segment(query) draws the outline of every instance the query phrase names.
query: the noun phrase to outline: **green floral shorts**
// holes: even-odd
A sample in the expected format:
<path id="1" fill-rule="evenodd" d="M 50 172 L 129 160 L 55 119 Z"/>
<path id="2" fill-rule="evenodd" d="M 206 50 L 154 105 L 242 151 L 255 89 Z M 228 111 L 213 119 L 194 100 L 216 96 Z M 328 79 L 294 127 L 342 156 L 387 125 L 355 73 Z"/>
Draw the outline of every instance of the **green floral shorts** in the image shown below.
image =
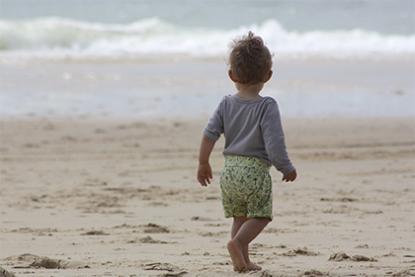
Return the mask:
<path id="1" fill-rule="evenodd" d="M 220 182 L 221 192 L 225 218 L 242 216 L 251 217 L 265 217 L 272 220 L 272 183 L 269 171 L 269 166 L 259 158 L 246 156 L 226 155 L 224 168 L 221 175 Z"/>

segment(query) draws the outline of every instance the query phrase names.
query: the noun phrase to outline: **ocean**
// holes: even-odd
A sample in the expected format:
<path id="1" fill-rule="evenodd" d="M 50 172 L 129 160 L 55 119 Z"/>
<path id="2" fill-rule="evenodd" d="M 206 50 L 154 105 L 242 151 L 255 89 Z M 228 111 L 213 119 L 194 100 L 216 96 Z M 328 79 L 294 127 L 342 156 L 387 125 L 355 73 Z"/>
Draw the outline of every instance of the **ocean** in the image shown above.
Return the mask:
<path id="1" fill-rule="evenodd" d="M 226 56 L 230 41 L 250 30 L 262 36 L 274 54 L 278 56 L 300 58 L 317 56 L 341 58 L 358 57 L 376 57 L 380 55 L 415 55 L 415 0 L 334 0 L 286 1 L 236 0 L 223 1 L 213 0 L 202 1 L 188 0 L 151 1 L 111 0 L 73 0 L 67 1 L 45 0 L 0 0 L 0 58 L 50 58 L 54 59 L 67 58 L 128 58 L 186 56 L 197 58 L 214 58 Z"/>
<path id="2" fill-rule="evenodd" d="M 274 77 L 265 87 L 263 94 L 273 96 L 280 102 L 283 115 L 290 117 L 364 117 L 415 116 L 415 1 L 409 0 L 297 0 L 285 1 L 237 0 L 220 1 L 216 0 L 197 1 L 123 0 L 0 0 L 0 117 L 25 117 L 29 116 L 62 117 L 74 116 L 93 117 L 124 117 L 141 119 L 151 117 L 207 117 L 224 95 L 233 93 L 235 89 L 227 77 L 227 57 L 232 40 L 251 30 L 262 37 L 274 56 Z"/>

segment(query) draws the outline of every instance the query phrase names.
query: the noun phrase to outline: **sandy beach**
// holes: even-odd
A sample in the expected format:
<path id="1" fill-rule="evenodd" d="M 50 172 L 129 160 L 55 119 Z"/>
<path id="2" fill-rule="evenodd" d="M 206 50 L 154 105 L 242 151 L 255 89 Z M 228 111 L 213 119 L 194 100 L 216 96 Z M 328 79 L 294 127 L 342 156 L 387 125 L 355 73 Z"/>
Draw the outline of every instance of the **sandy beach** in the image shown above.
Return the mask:
<path id="1" fill-rule="evenodd" d="M 211 0 L 207 1 L 159 0 L 32 0 L 0 0 L 0 277 L 83 277 L 87 276 L 148 277 L 217 277 L 240 276 L 267 277 L 380 277 L 415 277 L 415 0 L 376 1 L 370 0 L 348 1 L 317 0 L 309 1 Z M 224 137 L 220 138 L 212 154 L 213 184 L 203 188 L 196 179 L 200 143 L 203 129 L 223 97 L 238 92 L 227 71 L 240 63 L 230 65 L 230 54 L 236 41 L 251 32 L 261 37 L 271 53 L 265 52 L 268 76 L 272 58 L 272 76 L 259 95 L 272 97 L 278 102 L 289 155 L 299 175 L 295 183 L 283 183 L 281 174 L 273 167 L 273 220 L 249 247 L 251 260 L 262 267 L 261 271 L 240 274 L 234 272 L 227 248 L 232 221 L 224 218 L 219 181 L 223 163 Z M 244 60 L 249 61 L 250 73 L 260 71 L 256 62 L 259 40 L 252 41 Z"/>
<path id="2" fill-rule="evenodd" d="M 200 133 L 206 121 L 205 117 L 189 120 L 177 119 L 147 120 L 102 120 L 77 117 L 55 119 L 32 116 L 19 119 L 1 119 L 0 124 L 0 177 L 1 182 L 0 205 L 0 267 L 19 276 L 240 276 L 233 272 L 225 245 L 229 237 L 230 221 L 223 217 L 218 180 L 223 160 L 221 153 L 223 140 L 219 141 L 212 158 L 215 182 L 207 188 L 200 187 L 195 180 Z M 299 173 L 298 181 L 288 184 L 280 182 L 281 176 L 276 170 L 272 170 L 274 189 L 274 220 L 254 242 L 250 250 L 254 261 L 265 269 L 247 276 L 413 276 L 415 272 L 414 218 L 415 180 L 415 124 L 412 118 L 385 118 L 340 118 L 284 119 L 288 149 Z"/>

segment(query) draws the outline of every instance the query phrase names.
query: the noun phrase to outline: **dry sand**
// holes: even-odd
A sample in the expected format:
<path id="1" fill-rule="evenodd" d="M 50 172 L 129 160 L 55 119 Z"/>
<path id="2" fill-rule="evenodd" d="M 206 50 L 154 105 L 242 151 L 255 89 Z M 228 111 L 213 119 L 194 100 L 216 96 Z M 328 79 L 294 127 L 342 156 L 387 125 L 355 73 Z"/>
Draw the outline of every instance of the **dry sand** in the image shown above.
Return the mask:
<path id="1" fill-rule="evenodd" d="M 218 178 L 223 161 L 221 154 L 223 140 L 219 141 L 211 160 L 215 172 L 213 184 L 206 188 L 200 187 L 195 180 L 198 147 L 204 120 L 185 121 L 181 120 L 116 122 L 77 118 L 48 120 L 35 118 L 24 120 L 1 120 L 0 128 L 0 267 L 19 276 L 240 276 L 233 272 L 225 246 L 228 239 L 231 221 L 223 217 L 218 184 Z M 415 221 L 415 123 L 412 119 L 316 119 L 310 120 L 288 119 L 284 121 L 289 151 L 299 173 L 298 182 L 286 184 L 280 182 L 280 174 L 272 169 L 274 184 L 274 220 L 254 242 L 250 250 L 253 260 L 263 267 L 265 271 L 248 274 L 251 276 L 415 276 L 415 247 L 414 243 Z"/>

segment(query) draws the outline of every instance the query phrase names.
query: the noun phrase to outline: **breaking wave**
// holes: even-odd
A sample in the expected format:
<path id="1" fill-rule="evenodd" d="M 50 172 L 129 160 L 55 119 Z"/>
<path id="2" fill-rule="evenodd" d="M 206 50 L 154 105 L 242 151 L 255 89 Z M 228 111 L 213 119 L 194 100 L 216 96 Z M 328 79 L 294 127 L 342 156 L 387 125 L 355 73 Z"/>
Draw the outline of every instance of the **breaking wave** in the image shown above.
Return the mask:
<path id="1" fill-rule="evenodd" d="M 225 55 L 229 48 L 229 44 L 233 39 L 246 33 L 250 30 L 263 37 L 270 50 L 279 56 L 302 57 L 314 56 L 335 57 L 341 58 L 346 57 L 380 55 L 406 55 L 415 53 L 415 35 L 382 35 L 378 33 L 365 30 L 346 30 L 328 31 L 318 30 L 305 32 L 287 31 L 278 21 L 271 19 L 259 24 L 255 24 L 232 29 L 218 29 L 180 26 L 174 25 L 156 18 L 148 18 L 127 24 L 113 24 L 93 23 L 62 18 L 49 17 L 22 21 L 0 20 L 0 55 L 8 55 L 22 57 L 42 57 L 46 58 L 75 57 L 106 57 L 174 55 L 186 55 L 198 57 L 219 57 Z"/>

